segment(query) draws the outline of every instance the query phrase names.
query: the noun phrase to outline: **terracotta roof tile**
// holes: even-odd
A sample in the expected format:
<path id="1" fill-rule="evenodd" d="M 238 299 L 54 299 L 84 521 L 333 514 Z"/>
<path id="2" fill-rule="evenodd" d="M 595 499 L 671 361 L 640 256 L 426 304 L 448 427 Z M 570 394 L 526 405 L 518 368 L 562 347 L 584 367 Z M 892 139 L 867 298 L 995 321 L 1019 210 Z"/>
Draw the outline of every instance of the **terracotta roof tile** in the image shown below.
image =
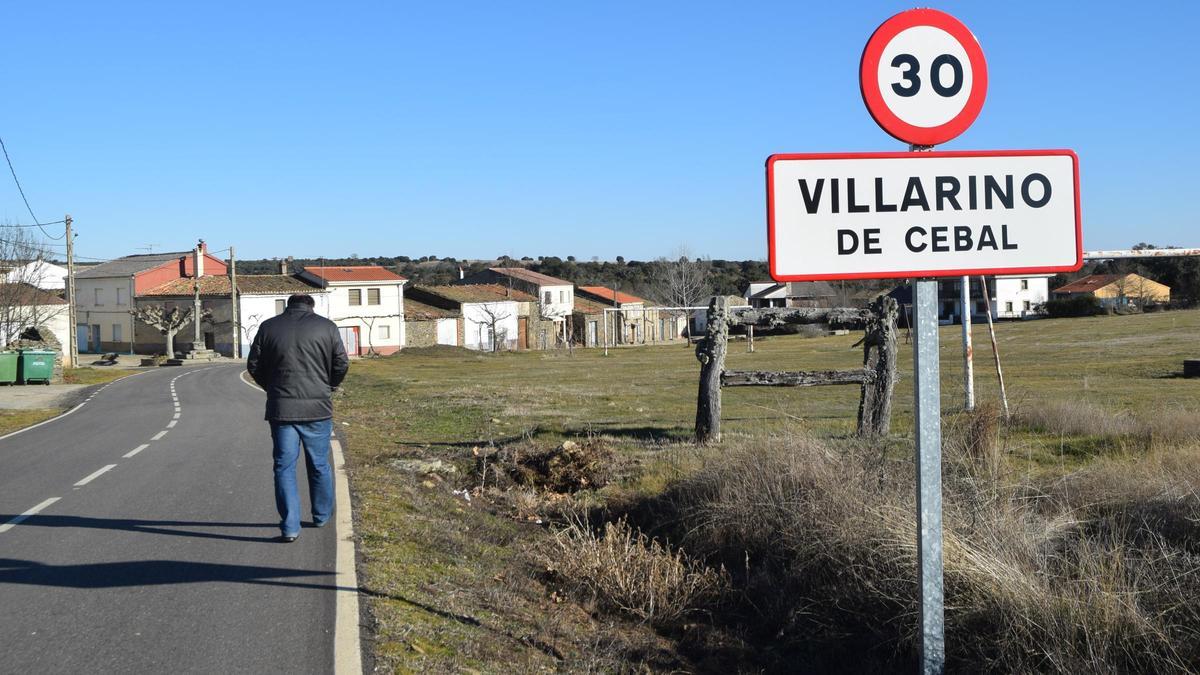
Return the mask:
<path id="1" fill-rule="evenodd" d="M 404 317 L 406 321 L 416 321 L 433 320 L 460 316 L 460 312 L 433 306 L 406 297 L 404 300 Z"/>
<path id="2" fill-rule="evenodd" d="M 303 293 L 322 292 L 322 290 L 294 276 L 288 275 L 238 275 L 238 294 L 249 295 L 286 295 Z M 193 296 L 194 283 L 198 280 L 191 278 L 178 278 L 143 292 L 143 296 L 168 297 Z M 228 276 L 220 275 L 199 277 L 201 296 L 216 296 L 227 297 L 230 293 L 230 280 Z"/>
<path id="3" fill-rule="evenodd" d="M 623 304 L 633 304 L 638 303 L 647 304 L 645 300 L 641 298 L 603 286 L 578 286 L 579 291 L 601 299 L 608 302 L 611 305 L 615 297 L 616 302 Z"/>
<path id="4" fill-rule="evenodd" d="M 536 298 L 530 294 L 498 284 L 468 284 L 464 285 L 422 286 L 417 289 L 460 303 L 472 303 L 506 301 L 527 302 L 536 302 Z"/>
<path id="5" fill-rule="evenodd" d="M 1054 290 L 1053 293 L 1081 293 L 1092 292 L 1108 285 L 1128 275 L 1118 274 L 1109 274 L 1107 275 L 1089 275 Z"/>
<path id="6" fill-rule="evenodd" d="M 405 281 L 405 278 L 383 267 L 377 266 L 305 266 L 305 271 L 328 282 L 396 281 Z"/>
<path id="7" fill-rule="evenodd" d="M 556 278 L 520 267 L 496 267 L 488 269 L 494 272 L 540 285 L 563 285 L 572 286 L 572 282 Z"/>

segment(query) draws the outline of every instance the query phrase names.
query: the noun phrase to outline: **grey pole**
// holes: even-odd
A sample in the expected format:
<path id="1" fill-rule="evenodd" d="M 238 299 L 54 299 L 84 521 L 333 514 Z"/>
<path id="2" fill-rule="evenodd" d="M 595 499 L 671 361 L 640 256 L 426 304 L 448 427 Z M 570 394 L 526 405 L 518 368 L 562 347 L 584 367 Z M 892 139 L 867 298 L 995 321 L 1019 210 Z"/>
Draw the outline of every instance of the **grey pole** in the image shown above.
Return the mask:
<path id="1" fill-rule="evenodd" d="M 926 675 L 943 673 L 945 657 L 943 591 L 940 384 L 938 329 L 938 284 L 936 280 L 916 280 L 914 284 L 914 372 L 916 411 L 916 485 L 919 575 L 920 586 L 921 672 Z"/>
<path id="2" fill-rule="evenodd" d="M 971 411 L 975 408 L 973 380 L 973 349 L 971 329 L 972 320 L 970 302 L 970 276 L 962 276 L 960 284 L 960 298 L 963 350 L 964 368 L 965 410 Z"/>

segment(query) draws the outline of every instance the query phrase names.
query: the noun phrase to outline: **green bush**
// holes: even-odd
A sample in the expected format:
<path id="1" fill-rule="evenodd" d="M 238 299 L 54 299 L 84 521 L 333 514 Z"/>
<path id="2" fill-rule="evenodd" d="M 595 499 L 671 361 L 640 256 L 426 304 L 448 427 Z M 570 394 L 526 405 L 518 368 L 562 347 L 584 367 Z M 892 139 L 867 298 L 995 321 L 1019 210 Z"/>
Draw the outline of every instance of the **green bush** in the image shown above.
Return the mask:
<path id="1" fill-rule="evenodd" d="M 1042 311 L 1053 318 L 1093 316 L 1103 314 L 1104 310 L 1099 301 L 1095 296 L 1089 294 L 1073 296 L 1062 299 L 1051 299 L 1041 306 Z"/>

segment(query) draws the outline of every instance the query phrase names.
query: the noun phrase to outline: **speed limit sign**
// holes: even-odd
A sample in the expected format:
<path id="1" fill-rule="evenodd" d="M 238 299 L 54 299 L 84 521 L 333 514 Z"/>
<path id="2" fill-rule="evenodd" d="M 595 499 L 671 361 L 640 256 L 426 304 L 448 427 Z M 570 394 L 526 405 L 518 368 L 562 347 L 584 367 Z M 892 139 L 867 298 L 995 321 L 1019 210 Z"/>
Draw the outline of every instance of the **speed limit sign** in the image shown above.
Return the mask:
<path id="1" fill-rule="evenodd" d="M 972 33 L 953 16 L 933 9 L 914 9 L 897 14 L 883 23 L 870 38 L 863 52 L 860 67 L 860 88 L 869 113 L 885 131 L 897 139 L 914 145 L 929 146 L 940 144 L 956 137 L 968 128 L 979 115 L 986 96 L 987 68 L 982 50 Z"/>

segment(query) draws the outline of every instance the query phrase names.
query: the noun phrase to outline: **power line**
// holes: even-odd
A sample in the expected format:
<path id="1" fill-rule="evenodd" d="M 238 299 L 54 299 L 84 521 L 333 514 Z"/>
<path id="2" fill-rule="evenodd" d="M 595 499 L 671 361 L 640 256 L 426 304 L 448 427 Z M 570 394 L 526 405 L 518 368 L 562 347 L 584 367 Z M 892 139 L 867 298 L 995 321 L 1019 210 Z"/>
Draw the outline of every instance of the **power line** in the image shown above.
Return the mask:
<path id="1" fill-rule="evenodd" d="M 36 216 L 33 212 L 20 183 L 2 138 L 0 138 L 0 150 L 2 150 L 14 181 L 31 217 L 38 228 L 42 231 L 43 235 L 53 240 L 59 240 L 65 238 L 65 231 L 62 235 L 55 237 L 50 235 L 38 220 Z"/>
<path id="2" fill-rule="evenodd" d="M 18 223 L 14 224 L 8 223 L 4 224 L 0 224 L 0 228 L 27 228 L 40 227 L 44 225 L 65 224 L 65 220 L 58 220 L 60 221 L 55 221 L 43 223 L 27 224 L 22 224 Z"/>

